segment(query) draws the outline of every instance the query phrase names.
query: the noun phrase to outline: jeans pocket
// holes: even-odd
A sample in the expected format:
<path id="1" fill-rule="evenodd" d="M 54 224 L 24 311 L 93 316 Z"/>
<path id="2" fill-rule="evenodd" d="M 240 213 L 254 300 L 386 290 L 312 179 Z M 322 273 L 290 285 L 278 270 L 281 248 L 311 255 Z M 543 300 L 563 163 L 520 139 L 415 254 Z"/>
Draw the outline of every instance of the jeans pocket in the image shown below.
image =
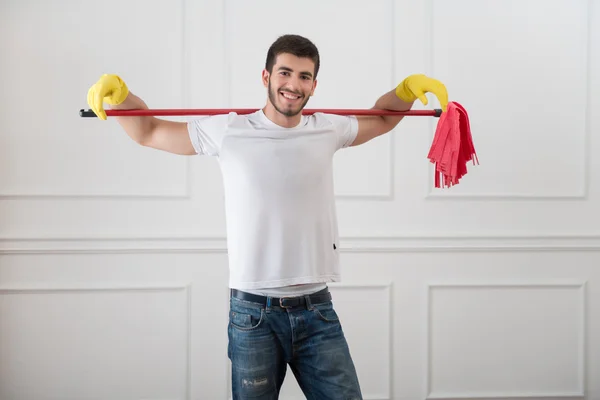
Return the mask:
<path id="1" fill-rule="evenodd" d="M 333 307 L 332 302 L 317 304 L 313 304 L 312 311 L 322 320 L 326 322 L 339 322 L 339 317 Z"/>
<path id="2" fill-rule="evenodd" d="M 229 313 L 229 321 L 232 327 L 237 329 L 246 331 L 256 329 L 261 326 L 264 320 L 264 313 L 262 309 L 251 310 L 247 309 L 232 309 Z"/>

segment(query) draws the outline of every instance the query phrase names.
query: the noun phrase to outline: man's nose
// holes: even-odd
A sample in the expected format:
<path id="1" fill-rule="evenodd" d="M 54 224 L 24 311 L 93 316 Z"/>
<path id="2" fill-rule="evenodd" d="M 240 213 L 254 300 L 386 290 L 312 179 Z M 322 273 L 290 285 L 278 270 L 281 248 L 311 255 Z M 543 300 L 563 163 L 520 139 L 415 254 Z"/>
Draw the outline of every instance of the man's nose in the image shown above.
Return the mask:
<path id="1" fill-rule="evenodd" d="M 291 77 L 288 81 L 286 87 L 287 90 L 297 93 L 301 93 L 300 89 L 301 85 L 300 79 L 297 77 Z"/>

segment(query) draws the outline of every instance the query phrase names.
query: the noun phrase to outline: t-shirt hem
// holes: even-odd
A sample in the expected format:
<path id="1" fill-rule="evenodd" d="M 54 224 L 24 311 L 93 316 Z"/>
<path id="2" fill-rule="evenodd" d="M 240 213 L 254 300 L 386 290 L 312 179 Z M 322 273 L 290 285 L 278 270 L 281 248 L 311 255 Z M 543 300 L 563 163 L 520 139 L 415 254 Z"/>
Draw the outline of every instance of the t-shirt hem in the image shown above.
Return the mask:
<path id="1" fill-rule="evenodd" d="M 331 275 L 313 276 L 287 279 L 267 281 L 243 282 L 230 281 L 230 288 L 242 290 L 245 289 L 265 289 L 285 286 L 315 283 L 320 283 L 339 282 L 342 277 L 338 274 Z"/>

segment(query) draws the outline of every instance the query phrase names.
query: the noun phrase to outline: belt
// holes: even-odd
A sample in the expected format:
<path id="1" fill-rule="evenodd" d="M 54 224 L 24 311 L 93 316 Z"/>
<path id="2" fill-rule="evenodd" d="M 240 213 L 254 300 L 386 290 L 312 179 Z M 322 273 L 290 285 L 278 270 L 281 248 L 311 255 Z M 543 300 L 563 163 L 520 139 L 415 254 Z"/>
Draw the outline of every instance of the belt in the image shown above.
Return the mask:
<path id="1" fill-rule="evenodd" d="M 238 299 L 261 304 L 265 306 L 265 307 L 269 305 L 268 301 L 270 298 L 270 305 L 276 305 L 282 308 L 288 308 L 300 306 L 304 306 L 306 303 L 306 296 L 284 297 L 280 298 L 257 295 L 241 291 L 235 289 L 231 289 L 231 296 Z M 311 304 L 316 304 L 330 301 L 332 297 L 327 287 L 325 289 L 309 295 L 307 295 L 310 300 Z"/>

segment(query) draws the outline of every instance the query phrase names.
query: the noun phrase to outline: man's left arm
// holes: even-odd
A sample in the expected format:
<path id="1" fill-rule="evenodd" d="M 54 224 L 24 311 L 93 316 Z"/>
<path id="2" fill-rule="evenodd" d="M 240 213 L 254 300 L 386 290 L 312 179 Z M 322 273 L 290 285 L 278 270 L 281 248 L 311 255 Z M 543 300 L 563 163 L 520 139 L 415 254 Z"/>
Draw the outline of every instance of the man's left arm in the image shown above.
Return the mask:
<path id="1" fill-rule="evenodd" d="M 446 111 L 448 100 L 448 94 L 444 85 L 439 81 L 421 74 L 411 75 L 405 79 L 394 89 L 386 93 L 378 99 L 373 108 L 374 109 L 400 111 L 409 111 L 414 103 L 418 98 L 425 106 L 429 103 L 425 94 L 429 92 L 434 94 L 438 99 L 443 111 Z M 394 129 L 405 116 L 357 116 L 358 124 L 358 134 L 351 146 L 356 146 L 367 142 Z"/>

